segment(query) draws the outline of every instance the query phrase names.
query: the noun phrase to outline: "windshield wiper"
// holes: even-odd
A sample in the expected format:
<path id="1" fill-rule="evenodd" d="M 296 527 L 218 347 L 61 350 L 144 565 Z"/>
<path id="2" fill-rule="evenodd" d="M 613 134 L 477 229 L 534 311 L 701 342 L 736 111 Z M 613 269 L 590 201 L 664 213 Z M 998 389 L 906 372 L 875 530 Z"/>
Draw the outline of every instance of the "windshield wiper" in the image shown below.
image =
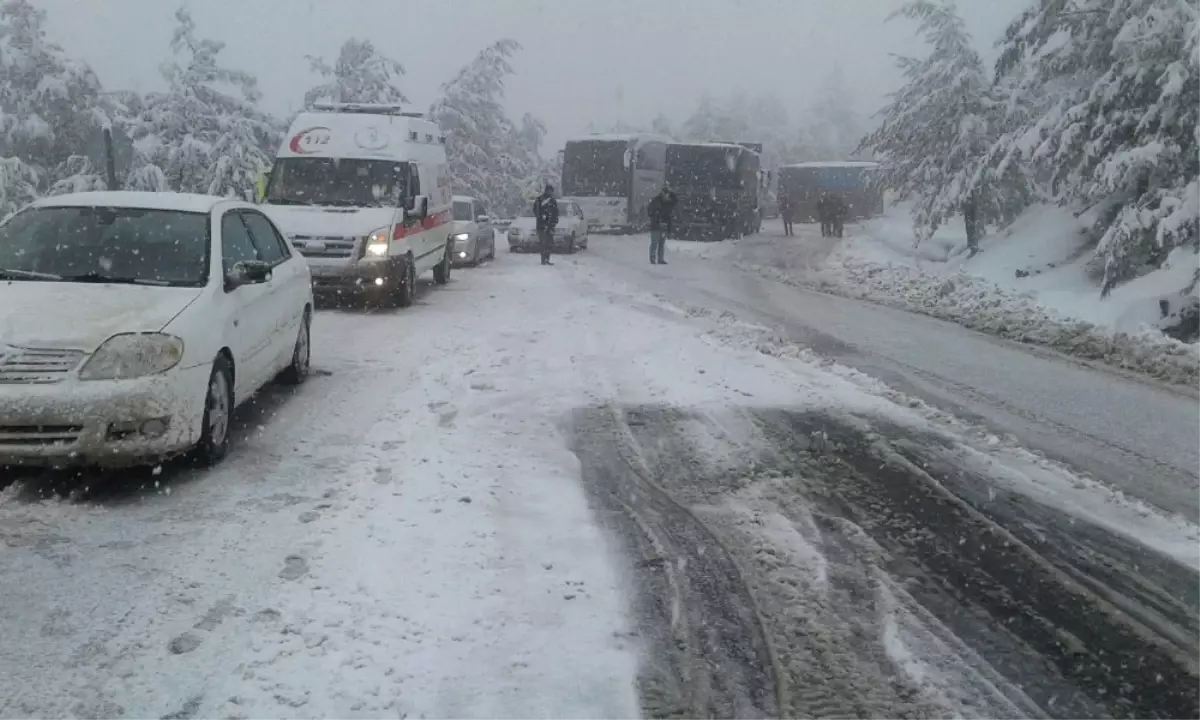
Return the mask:
<path id="1" fill-rule="evenodd" d="M 325 200 L 315 204 L 323 206 L 336 207 L 344 207 L 369 206 L 369 204 L 348 200 L 332 199 L 330 200 Z"/>
<path id="2" fill-rule="evenodd" d="M 60 276 L 55 274 L 15 269 L 0 269 L 0 280 L 41 280 L 56 281 L 64 279 Z"/>
<path id="3" fill-rule="evenodd" d="M 131 284 L 159 286 L 172 286 L 171 281 L 143 278 L 132 277 L 110 276 L 92 271 L 84 274 L 64 276 L 59 279 L 69 282 L 92 283 Z"/>
<path id="4" fill-rule="evenodd" d="M 286 205 L 312 205 L 312 202 L 291 198 L 281 197 L 283 198 L 267 198 L 267 204 Z"/>

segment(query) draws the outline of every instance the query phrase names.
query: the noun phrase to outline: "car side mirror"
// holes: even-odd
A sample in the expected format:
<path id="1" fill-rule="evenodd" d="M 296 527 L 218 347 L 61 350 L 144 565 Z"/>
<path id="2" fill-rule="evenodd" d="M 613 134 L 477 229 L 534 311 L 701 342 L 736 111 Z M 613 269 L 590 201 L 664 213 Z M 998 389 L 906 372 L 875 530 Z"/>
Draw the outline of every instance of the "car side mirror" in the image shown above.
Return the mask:
<path id="1" fill-rule="evenodd" d="M 244 285 L 259 284 L 269 281 L 272 274 L 272 266 L 266 262 L 254 260 L 237 262 L 225 276 L 225 286 L 227 291 Z"/>

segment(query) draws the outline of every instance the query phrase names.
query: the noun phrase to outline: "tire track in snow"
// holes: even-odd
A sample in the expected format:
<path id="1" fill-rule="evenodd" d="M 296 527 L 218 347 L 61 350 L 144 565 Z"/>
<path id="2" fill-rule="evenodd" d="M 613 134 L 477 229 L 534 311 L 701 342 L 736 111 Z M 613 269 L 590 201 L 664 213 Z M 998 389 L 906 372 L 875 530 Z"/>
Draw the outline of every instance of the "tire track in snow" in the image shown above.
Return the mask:
<path id="1" fill-rule="evenodd" d="M 636 473 L 621 467 L 621 455 L 635 453 L 647 476 L 696 514 L 733 554 L 760 608 L 792 690 L 780 716 L 918 716 L 958 714 L 994 717 L 1195 716 L 1198 711 L 1193 613 L 1195 572 L 1081 520 L 1060 523 L 1062 538 L 1072 540 L 1059 554 L 1031 539 L 1037 525 L 1050 518 L 1036 508 L 986 506 L 988 481 L 957 466 L 950 442 L 873 420 L 875 431 L 861 421 L 791 411 L 758 409 L 707 416 L 671 407 L 641 407 L 615 412 L 610 407 L 579 411 L 576 440 L 586 479 L 602 504 L 605 492 L 636 499 Z M 727 611 L 707 593 L 681 596 L 716 615 Z M 654 604 L 654 568 L 641 568 L 643 604 Z M 667 521 L 643 502 L 629 504 L 656 530 Z M 668 547 L 689 560 L 679 584 L 693 583 L 702 570 L 691 566 L 688 548 Z M 613 424 L 623 415 L 633 419 L 624 426 L 632 440 Z M 733 437 L 726 429 L 740 423 L 750 428 Z"/>

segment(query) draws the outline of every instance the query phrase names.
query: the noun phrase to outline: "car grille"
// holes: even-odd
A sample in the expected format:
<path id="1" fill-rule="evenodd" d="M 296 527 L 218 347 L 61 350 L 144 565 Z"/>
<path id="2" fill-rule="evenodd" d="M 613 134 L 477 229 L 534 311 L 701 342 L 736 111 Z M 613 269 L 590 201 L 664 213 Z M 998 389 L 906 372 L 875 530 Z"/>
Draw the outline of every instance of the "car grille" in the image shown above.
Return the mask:
<path id="1" fill-rule="evenodd" d="M 42 384 L 59 382 L 79 365 L 86 353 L 76 350 L 13 348 L 0 347 L 0 383 L 17 384 Z"/>
<path id="2" fill-rule="evenodd" d="M 307 258 L 325 258 L 336 259 L 353 257 L 358 239 L 354 237 L 332 236 L 293 235 L 290 239 L 293 245 L 301 255 Z"/>
<path id="3" fill-rule="evenodd" d="M 83 429 L 80 425 L 34 425 L 12 426 L 0 425 L 0 447 L 10 446 L 46 446 L 59 444 L 68 445 L 76 442 Z"/>

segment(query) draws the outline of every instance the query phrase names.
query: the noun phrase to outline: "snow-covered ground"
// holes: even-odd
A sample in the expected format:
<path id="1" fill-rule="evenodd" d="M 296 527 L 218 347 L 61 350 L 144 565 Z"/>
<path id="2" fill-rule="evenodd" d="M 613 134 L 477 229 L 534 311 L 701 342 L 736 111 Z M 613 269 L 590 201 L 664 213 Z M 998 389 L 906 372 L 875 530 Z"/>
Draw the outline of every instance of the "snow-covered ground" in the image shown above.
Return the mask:
<path id="1" fill-rule="evenodd" d="M 498 262 L 455 274 L 450 286 L 422 292 L 415 307 L 399 312 L 322 311 L 314 326 L 314 367 L 320 372 L 293 395 L 273 389 L 242 413 L 237 447 L 221 468 L 208 472 L 175 469 L 90 477 L 71 500 L 44 493 L 59 476 L 31 478 L 0 491 L 0 678 L 0 716 L 266 717 L 497 716 L 632 717 L 640 713 L 636 680 L 643 649 L 628 611 L 627 563 L 595 520 L 580 481 L 579 462 L 563 438 L 573 409 L 633 404 L 699 408 L 782 405 L 871 416 L 957 438 L 986 464 L 1001 463 L 1005 484 L 1080 511 L 1123 536 L 1193 566 L 1197 527 L 1113 493 L 853 371 L 778 339 L 765 328 L 675 304 L 612 276 L 585 252 L 542 268 L 532 256 L 502 254 Z M 909 662 L 937 664 L 945 658 L 913 656 Z"/>
<path id="2" fill-rule="evenodd" d="M 817 237 L 810 226 L 803 226 L 799 236 L 787 242 L 829 246 L 814 266 L 801 269 L 757 268 L 773 277 L 823 285 L 825 289 L 932 315 L 1011 339 L 1048 346 L 1067 353 L 1150 374 L 1171 381 L 1194 385 L 1200 363 L 1200 344 L 1180 342 L 1164 335 L 1159 328 L 1177 321 L 1182 309 L 1200 302 L 1195 285 L 1186 292 L 1198 265 L 1197 253 L 1189 249 L 1175 249 L 1164 268 L 1118 286 L 1104 299 L 1091 264 L 1093 254 L 1081 232 L 1082 221 L 1064 208 L 1033 207 L 1008 228 L 982 240 L 979 254 L 969 258 L 961 223 L 952 223 L 916 247 L 907 206 L 891 206 L 883 217 L 847 228 L 847 236 L 837 243 Z"/>

